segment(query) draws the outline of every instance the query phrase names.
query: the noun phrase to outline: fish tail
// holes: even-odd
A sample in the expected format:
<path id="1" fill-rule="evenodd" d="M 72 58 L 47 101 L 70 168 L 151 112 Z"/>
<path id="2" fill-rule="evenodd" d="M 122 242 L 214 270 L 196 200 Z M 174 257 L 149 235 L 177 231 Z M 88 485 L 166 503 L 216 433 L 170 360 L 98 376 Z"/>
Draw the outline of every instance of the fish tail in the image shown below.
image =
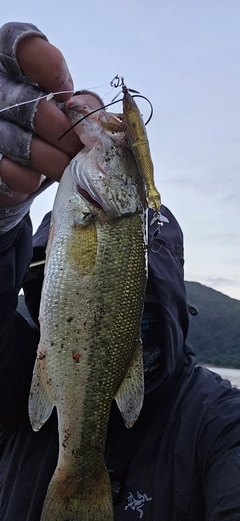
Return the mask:
<path id="1" fill-rule="evenodd" d="M 70 480 L 60 482 L 53 477 L 48 489 L 40 521 L 113 521 L 114 519 L 111 494 L 111 489 L 109 483 L 108 475 L 106 472 L 106 484 L 102 483 L 93 488 L 91 483 L 88 490 L 84 487 L 82 491 L 73 481 L 71 484 Z M 103 486 L 105 489 L 103 492 Z"/>

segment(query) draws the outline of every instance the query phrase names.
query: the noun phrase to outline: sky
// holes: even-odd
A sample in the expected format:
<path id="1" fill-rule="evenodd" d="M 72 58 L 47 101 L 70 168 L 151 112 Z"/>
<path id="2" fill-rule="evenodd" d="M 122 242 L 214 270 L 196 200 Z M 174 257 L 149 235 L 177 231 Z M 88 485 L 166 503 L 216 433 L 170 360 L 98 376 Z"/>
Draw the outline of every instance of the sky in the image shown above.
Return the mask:
<path id="1" fill-rule="evenodd" d="M 12 21 L 32 22 L 45 33 L 51 43 L 60 48 L 66 59 L 77 89 L 88 88 L 98 92 L 107 104 L 117 93 L 110 88 L 110 82 L 115 75 L 123 76 L 127 86 L 138 91 L 151 100 L 154 110 L 153 116 L 147 127 L 148 136 L 155 173 L 155 181 L 163 202 L 172 212 L 178 220 L 184 233 L 185 255 L 185 280 L 198 282 L 236 299 L 240 299 L 240 273 L 239 269 L 240 247 L 239 223 L 240 219 L 240 60 L 240 0 L 120 0 L 113 2 L 109 0 L 81 2 L 74 0 L 67 4 L 56 0 L 43 0 L 39 2 L 12 0 L 1 7 L 1 23 Z M 31 214 L 35 230 L 45 213 L 51 209 L 55 190 L 54 186 L 36 199 L 32 207 Z M 140 108 L 145 121 L 149 114 L 149 106 L 142 102 Z M 115 105 L 117 113 L 121 111 L 121 103 Z"/>

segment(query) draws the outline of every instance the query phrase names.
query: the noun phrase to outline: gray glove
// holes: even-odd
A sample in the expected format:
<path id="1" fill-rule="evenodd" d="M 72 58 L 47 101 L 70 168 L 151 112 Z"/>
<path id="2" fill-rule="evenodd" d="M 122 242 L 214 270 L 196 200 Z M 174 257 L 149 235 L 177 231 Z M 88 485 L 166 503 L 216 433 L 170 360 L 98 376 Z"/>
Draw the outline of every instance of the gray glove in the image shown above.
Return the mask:
<path id="1" fill-rule="evenodd" d="M 0 137 L 0 153 L 5 156 L 26 166 L 31 166 L 30 153 L 30 147 L 32 138 L 34 131 L 34 117 L 39 100 L 44 94 L 36 84 L 32 84 L 22 73 L 17 61 L 16 54 L 17 46 L 22 37 L 32 35 L 36 35 L 41 37 L 48 41 L 44 34 L 36 27 L 29 23 L 14 23 L 6 24 L 0 28 Z M 36 101 L 9 109 L 1 112 L 1 110 L 13 105 L 30 100 L 36 100 Z"/>
<path id="2" fill-rule="evenodd" d="M 79 140 L 75 132 L 59 145 L 58 136 L 69 128 L 69 123 L 64 113 L 64 103 L 69 98 L 73 88 L 73 81 L 64 58 L 59 50 L 54 47 L 37 27 L 28 23 L 11 22 L 0 28 L 0 176 L 0 196 L 1 200 L 0 213 L 0 234 L 5 233 L 16 225 L 29 210 L 34 198 L 56 180 L 59 181 L 61 175 L 71 159 L 79 150 Z M 40 99 L 56 91 L 60 91 L 57 100 L 52 100 L 48 103 Z M 25 73 L 21 69 L 17 59 L 17 55 Z M 43 175 L 47 178 L 43 182 Z M 21 43 L 21 49 L 17 46 Z M 49 124 L 49 117 L 52 119 Z"/>

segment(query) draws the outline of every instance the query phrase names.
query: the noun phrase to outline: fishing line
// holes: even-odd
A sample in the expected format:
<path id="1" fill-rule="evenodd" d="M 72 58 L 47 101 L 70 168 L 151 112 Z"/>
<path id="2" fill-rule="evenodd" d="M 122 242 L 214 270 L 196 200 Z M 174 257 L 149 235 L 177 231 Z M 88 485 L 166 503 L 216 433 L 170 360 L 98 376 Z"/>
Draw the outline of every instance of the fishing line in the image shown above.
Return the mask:
<path id="1" fill-rule="evenodd" d="M 115 100 L 116 96 L 113 101 L 92 111 L 86 115 L 81 118 L 76 122 L 65 132 L 57 139 L 60 140 L 71 130 L 81 122 L 93 114 L 101 110 L 103 110 L 121 101 L 123 101 L 123 99 Z M 139 94 L 136 94 L 131 97 L 139 97 L 144 99 L 149 103 L 151 110 L 150 115 L 145 125 L 147 125 L 151 119 L 153 114 L 153 108 L 152 104 L 149 99 L 144 96 Z M 136 91 L 131 91 L 134 92 L 138 92 Z"/>
<path id="2" fill-rule="evenodd" d="M 11 109 L 20 106 L 32 103 L 34 103 L 34 102 L 45 98 L 48 102 L 49 101 L 57 95 L 64 94 L 68 94 L 74 93 L 74 90 L 65 90 L 67 91 L 62 91 L 46 94 L 30 100 L 17 103 L 9 106 L 2 109 L 0 109 L 0 113 Z M 89 87 L 87 88 L 88 90 L 99 89 L 107 86 L 110 84 L 106 83 L 108 84 L 100 85 L 102 86 Z"/>
<path id="3" fill-rule="evenodd" d="M 46 101 L 49 101 L 57 95 L 70 93 L 70 94 L 75 92 L 72 90 L 65 91 L 60 91 L 40 96 L 31 100 L 20 102 L 1 109 L 0 108 L 0 113 L 4 112 L 13 108 L 14 108 L 32 103 L 42 99 L 46 99 Z M 63 134 L 57 139 L 60 140 L 71 130 L 79 123 L 88 117 L 96 112 L 107 108 L 123 100 L 123 99 L 116 100 L 116 98 L 119 94 L 109 103 L 99 108 L 94 110 L 80 119 L 74 124 Z M 151 119 L 153 114 L 153 108 L 152 104 L 149 99 L 142 95 L 138 94 L 135 94 L 131 97 L 139 97 L 145 99 L 149 103 L 151 110 L 150 115 L 148 119 L 145 124 L 146 126 Z M 101 86 L 95 87 L 90 87 L 89 90 L 93 89 L 97 89 L 105 86 L 109 84 L 106 84 Z M 131 92 L 137 93 L 138 91 L 131 90 Z"/>
<path id="4" fill-rule="evenodd" d="M 99 86 L 91 87 L 87 87 L 87 90 L 98 89 L 105 87 L 109 85 L 109 83 L 105 84 Z"/>
<path id="5" fill-rule="evenodd" d="M 71 90 L 66 90 L 68 91 L 62 91 L 51 93 L 44 95 L 41 96 L 34 99 L 18 103 L 9 106 L 2 109 L 0 109 L 0 113 L 16 107 L 32 103 L 39 100 L 46 98 L 47 101 L 49 101 L 56 95 L 69 93 L 73 93 L 75 91 Z"/>
<path id="6" fill-rule="evenodd" d="M 87 90 L 95 90 L 100 89 L 104 87 L 109 86 L 109 83 L 99 86 L 92 87 L 88 87 Z M 113 89 L 112 87 L 111 91 L 108 92 L 104 94 L 104 97 L 110 95 L 112 93 Z"/>

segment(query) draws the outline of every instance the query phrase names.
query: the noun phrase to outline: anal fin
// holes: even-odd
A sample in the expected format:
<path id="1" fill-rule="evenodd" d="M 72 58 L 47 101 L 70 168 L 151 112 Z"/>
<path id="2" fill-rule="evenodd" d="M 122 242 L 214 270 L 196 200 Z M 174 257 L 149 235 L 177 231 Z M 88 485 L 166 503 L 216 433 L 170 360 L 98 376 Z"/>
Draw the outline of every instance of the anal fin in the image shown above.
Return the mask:
<path id="1" fill-rule="evenodd" d="M 50 416 L 54 406 L 53 400 L 43 372 L 41 364 L 41 360 L 37 359 L 35 364 L 29 397 L 29 416 L 32 427 L 34 431 L 39 431 L 42 425 L 46 422 Z"/>
<path id="2" fill-rule="evenodd" d="M 127 427 L 132 427 L 138 417 L 142 407 L 144 395 L 144 380 L 143 365 L 142 344 L 140 340 L 135 350 L 133 358 L 127 373 L 118 390 L 115 396 L 115 400 L 122 415 L 124 422 Z"/>

